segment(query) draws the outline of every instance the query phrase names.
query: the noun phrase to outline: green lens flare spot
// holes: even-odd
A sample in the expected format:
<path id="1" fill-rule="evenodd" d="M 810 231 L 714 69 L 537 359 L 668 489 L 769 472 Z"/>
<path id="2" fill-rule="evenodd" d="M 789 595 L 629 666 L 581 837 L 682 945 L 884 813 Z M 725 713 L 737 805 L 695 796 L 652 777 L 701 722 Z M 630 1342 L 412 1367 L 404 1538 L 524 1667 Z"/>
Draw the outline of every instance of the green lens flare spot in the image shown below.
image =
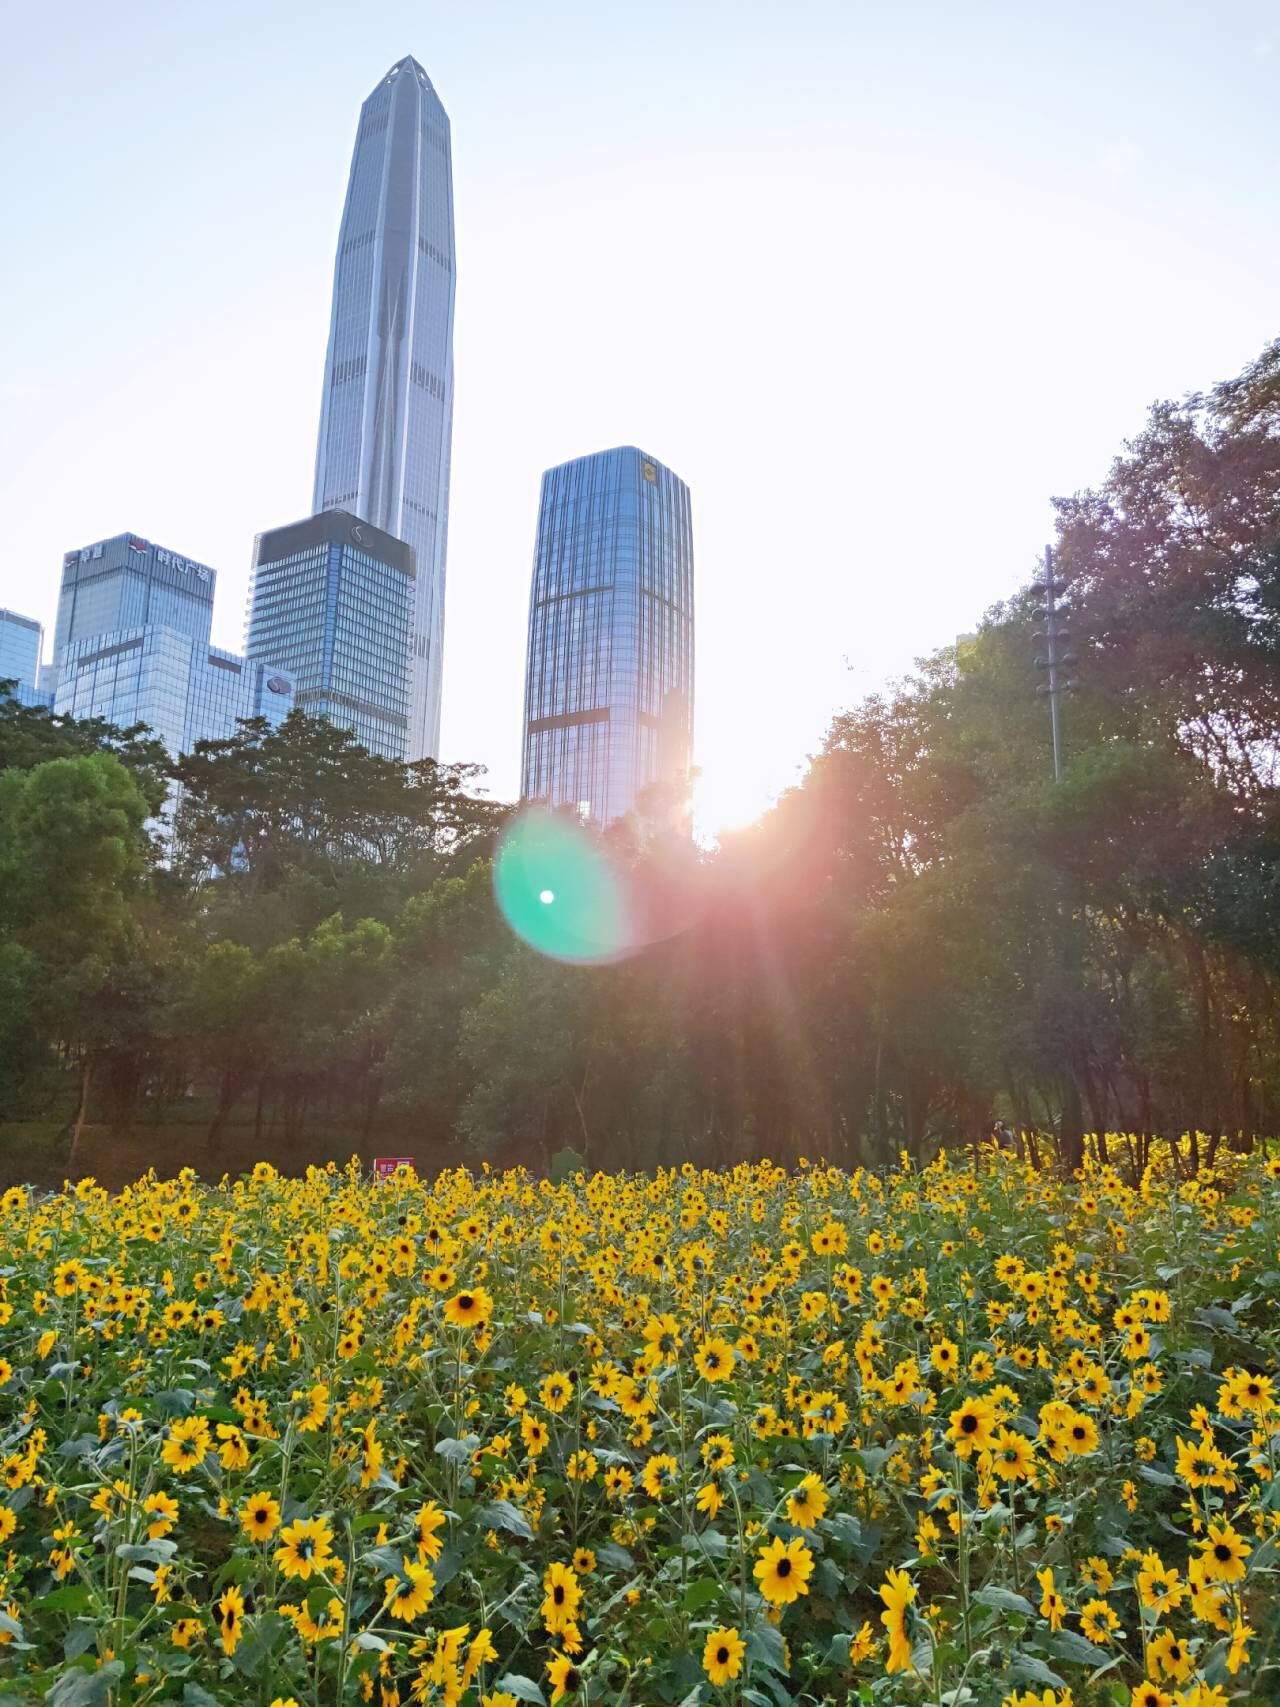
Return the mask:
<path id="1" fill-rule="evenodd" d="M 588 962 L 615 959 L 631 946 L 629 911 L 623 887 L 592 835 L 568 817 L 533 808 L 517 817 L 505 832 L 495 860 L 494 879 L 497 902 L 510 927 L 527 943 L 545 956 L 568 962 Z"/>

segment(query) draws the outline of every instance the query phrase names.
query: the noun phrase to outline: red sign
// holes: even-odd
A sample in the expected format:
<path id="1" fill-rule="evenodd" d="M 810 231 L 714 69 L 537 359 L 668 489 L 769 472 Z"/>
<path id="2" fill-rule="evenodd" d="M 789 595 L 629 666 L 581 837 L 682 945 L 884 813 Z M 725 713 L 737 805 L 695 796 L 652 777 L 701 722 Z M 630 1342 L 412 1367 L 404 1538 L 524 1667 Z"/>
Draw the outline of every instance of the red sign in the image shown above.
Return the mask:
<path id="1" fill-rule="evenodd" d="M 374 1159 L 374 1175 L 376 1179 L 383 1180 L 390 1179 L 400 1172 L 414 1169 L 414 1159 L 410 1157 L 379 1157 Z"/>

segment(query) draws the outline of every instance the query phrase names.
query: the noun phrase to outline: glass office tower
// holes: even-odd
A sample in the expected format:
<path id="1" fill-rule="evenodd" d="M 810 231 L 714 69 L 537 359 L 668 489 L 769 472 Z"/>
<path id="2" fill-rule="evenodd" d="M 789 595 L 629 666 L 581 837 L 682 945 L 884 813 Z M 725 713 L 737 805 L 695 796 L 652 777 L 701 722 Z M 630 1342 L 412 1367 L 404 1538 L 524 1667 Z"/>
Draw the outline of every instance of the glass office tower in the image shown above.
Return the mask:
<path id="1" fill-rule="evenodd" d="M 102 717 L 122 728 L 145 723 L 174 755 L 191 751 L 197 741 L 230 737 L 239 720 L 262 716 L 275 726 L 293 706 L 293 682 L 290 673 L 262 660 L 255 664 L 210 644 L 216 571 L 136 535 L 123 534 L 65 555 L 52 665 L 54 712 L 78 718 Z"/>
<path id="2" fill-rule="evenodd" d="M 16 682 L 20 688 L 35 690 L 38 678 L 43 632 L 42 625 L 36 620 L 0 607 L 0 681 L 7 680 Z"/>
<path id="3" fill-rule="evenodd" d="M 409 634 L 410 702 L 404 756 L 413 759 L 438 755 L 453 390 L 454 232 L 450 122 L 423 68 L 411 57 L 395 64 L 362 106 L 339 237 L 312 507 L 347 511 L 413 547 L 416 564 L 415 600 Z"/>
<path id="4" fill-rule="evenodd" d="M 250 659 L 283 665 L 295 681 L 298 708 L 351 730 L 367 749 L 388 758 L 405 759 L 409 736 L 411 701 L 408 642 L 415 610 L 415 565 L 413 547 L 347 512 L 331 510 L 260 535 L 256 539 L 246 653 Z"/>
<path id="5" fill-rule="evenodd" d="M 688 486 L 654 458 L 634 447 L 620 447 L 550 468 L 543 476 L 530 602 L 521 796 L 575 809 L 602 826 L 631 810 L 645 786 L 654 782 L 683 783 L 691 767 L 694 642 L 691 512 Z"/>

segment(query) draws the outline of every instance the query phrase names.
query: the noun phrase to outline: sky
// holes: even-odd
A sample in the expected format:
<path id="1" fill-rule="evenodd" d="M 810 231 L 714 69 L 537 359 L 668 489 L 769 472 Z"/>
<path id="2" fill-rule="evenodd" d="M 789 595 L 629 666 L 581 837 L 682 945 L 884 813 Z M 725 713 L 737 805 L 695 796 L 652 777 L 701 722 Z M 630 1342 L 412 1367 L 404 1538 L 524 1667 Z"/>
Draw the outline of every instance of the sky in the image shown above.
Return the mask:
<path id="1" fill-rule="evenodd" d="M 52 627 L 63 552 L 128 529 L 219 570 L 214 641 L 240 647 L 254 533 L 309 513 L 336 238 L 360 103 L 400 56 L 421 60 L 452 118 L 457 252 L 456 381 L 441 757 L 483 762 L 496 798 L 518 790 L 527 605 L 539 480 L 545 466 L 619 443 L 640 443 L 692 488 L 696 571 L 696 757 L 703 828 L 744 821 L 797 776 L 836 712 L 898 678 L 1028 579 L 1052 528 L 1051 498 L 1098 482 L 1151 403 L 1228 378 L 1280 332 L 1280 9 L 1270 0 L 1080 0 L 1072 6 L 894 0 L 540 0 L 164 0 L 73 1 L 10 13 L 0 74 L 0 226 L 10 239 L 1 278 L 0 465 L 8 498 L 0 554 L 0 601 Z"/>

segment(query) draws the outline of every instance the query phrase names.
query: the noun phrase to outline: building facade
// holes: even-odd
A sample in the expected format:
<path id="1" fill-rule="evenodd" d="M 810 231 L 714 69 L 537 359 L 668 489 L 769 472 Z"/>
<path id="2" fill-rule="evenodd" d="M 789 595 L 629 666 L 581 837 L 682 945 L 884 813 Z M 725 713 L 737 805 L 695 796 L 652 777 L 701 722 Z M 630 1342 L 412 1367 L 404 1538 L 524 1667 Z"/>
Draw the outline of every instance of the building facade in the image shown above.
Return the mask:
<path id="1" fill-rule="evenodd" d="M 394 65 L 361 108 L 338 244 L 312 508 L 343 510 L 413 547 L 417 571 L 409 639 L 410 701 L 404 756 L 413 759 L 438 756 L 453 393 L 454 235 L 450 124 L 423 67 L 410 57 Z"/>
<path id="2" fill-rule="evenodd" d="M 198 740 L 226 738 L 234 733 L 238 719 L 262 716 L 275 726 L 293 706 L 293 680 L 288 671 L 261 661 L 254 664 L 210 644 L 216 571 L 131 533 L 65 554 L 52 666 L 53 711 L 78 718 L 102 717 L 122 728 L 145 723 L 174 755 L 190 751 Z"/>
<path id="3" fill-rule="evenodd" d="M 634 447 L 622 447 L 567 462 L 543 474 L 530 598 L 521 797 L 572 808 L 602 826 L 632 810 L 645 786 L 658 782 L 684 787 L 692 764 L 694 635 L 693 558 L 689 488 L 651 456 Z"/>
<path id="4" fill-rule="evenodd" d="M 0 607 L 0 681 L 7 680 L 32 689 L 37 686 L 42 648 L 43 628 L 37 620 Z"/>
<path id="5" fill-rule="evenodd" d="M 345 511 L 330 509 L 303 521 L 262 534 L 256 540 L 246 654 L 251 659 L 283 665 L 295 684 L 297 705 L 311 716 L 324 717 L 349 730 L 372 752 L 394 759 L 408 758 L 412 699 L 409 640 L 416 606 L 415 554 L 411 546 Z"/>

